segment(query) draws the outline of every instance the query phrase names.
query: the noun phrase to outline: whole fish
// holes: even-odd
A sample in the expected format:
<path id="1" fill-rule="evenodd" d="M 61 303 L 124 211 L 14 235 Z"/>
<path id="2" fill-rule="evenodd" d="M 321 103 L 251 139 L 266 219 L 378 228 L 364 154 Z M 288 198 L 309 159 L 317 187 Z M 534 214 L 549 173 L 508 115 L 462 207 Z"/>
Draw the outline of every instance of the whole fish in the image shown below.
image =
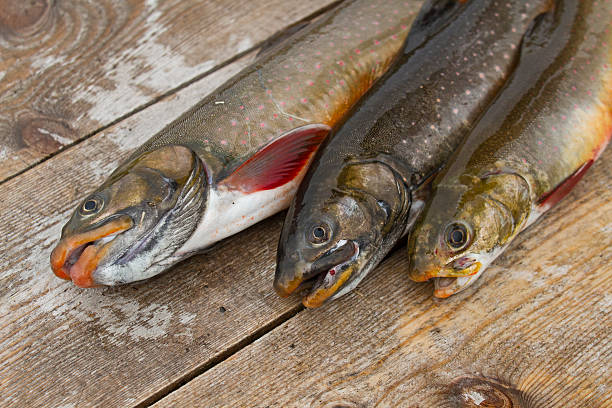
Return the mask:
<path id="1" fill-rule="evenodd" d="M 405 233 L 423 205 L 425 189 L 416 189 L 435 173 L 460 142 L 470 125 L 492 99 L 515 66 L 521 39 L 534 18 L 548 7 L 548 1 L 518 1 L 506 3 L 501 7 L 495 0 L 475 0 L 464 3 L 441 0 L 427 3 L 415 21 L 408 37 L 404 54 L 358 105 L 354 113 L 338 130 L 317 154 L 290 208 L 281 234 L 274 287 L 280 296 L 287 296 L 306 280 L 315 284 L 302 302 L 308 307 L 316 307 L 353 289 L 364 276 L 375 267 Z"/>
<path id="2" fill-rule="evenodd" d="M 476 280 L 490 263 L 510 244 L 516 235 L 567 194 L 601 153 L 610 139 L 612 130 L 612 1 L 574 0 L 557 0 L 554 11 L 540 17 L 522 47 L 519 64 L 508 83 L 482 117 L 446 169 L 436 181 L 432 200 L 425 210 L 409 241 L 408 251 L 411 257 L 411 278 L 419 282 L 435 277 L 435 296 L 447 297 L 465 288 Z"/>
<path id="3" fill-rule="evenodd" d="M 149 140 L 111 174 L 109 179 L 79 205 L 63 229 L 60 241 L 51 254 L 51 267 L 58 277 L 71 280 L 78 286 L 114 285 L 148 278 L 161 272 L 180 260 L 285 208 L 293 195 L 312 155 L 329 131 L 388 68 L 400 49 L 421 4 L 421 0 L 381 1 L 358 0 L 346 2 L 250 67 L 244 70 Z"/>

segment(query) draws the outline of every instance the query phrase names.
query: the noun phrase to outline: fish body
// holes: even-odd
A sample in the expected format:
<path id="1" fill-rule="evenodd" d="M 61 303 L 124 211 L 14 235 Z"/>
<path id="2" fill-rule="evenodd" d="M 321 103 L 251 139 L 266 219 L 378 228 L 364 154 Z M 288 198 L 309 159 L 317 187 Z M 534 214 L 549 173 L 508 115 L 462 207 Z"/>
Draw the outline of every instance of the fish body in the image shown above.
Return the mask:
<path id="1" fill-rule="evenodd" d="M 435 278 L 435 296 L 447 297 L 471 285 L 519 233 L 568 193 L 606 146 L 612 133 L 612 1 L 557 0 L 554 9 L 538 20 L 523 44 L 518 66 L 502 91 L 480 119 L 444 171 L 435 181 L 432 201 L 428 204 L 409 241 L 412 279 L 419 281 Z"/>
<path id="2" fill-rule="evenodd" d="M 376 1 L 358 0 L 343 3 L 325 17 L 299 32 L 285 44 L 270 51 L 253 65 L 240 73 L 145 143 L 96 190 L 81 203 L 63 229 L 60 241 L 51 256 L 51 265 L 56 275 L 80 286 L 112 285 L 140 280 L 156 275 L 180 260 L 285 208 L 293 195 L 312 155 L 329 131 L 387 69 L 401 48 L 410 26 L 421 5 L 421 1 Z"/>
<path id="3" fill-rule="evenodd" d="M 515 66 L 522 37 L 535 17 L 547 8 L 548 1 L 515 1 L 502 8 L 497 1 L 477 0 L 464 3 L 452 1 L 433 1 L 426 4 L 415 21 L 408 37 L 404 53 L 386 75 L 369 92 L 350 117 L 332 136 L 316 156 L 289 209 L 279 243 L 275 288 L 281 296 L 287 296 L 305 281 L 315 280 L 313 288 L 303 301 L 307 307 L 318 307 L 325 301 L 348 292 L 379 262 L 405 233 L 423 205 L 425 189 L 419 189 L 439 168 L 459 144 L 470 125 L 493 98 Z"/>

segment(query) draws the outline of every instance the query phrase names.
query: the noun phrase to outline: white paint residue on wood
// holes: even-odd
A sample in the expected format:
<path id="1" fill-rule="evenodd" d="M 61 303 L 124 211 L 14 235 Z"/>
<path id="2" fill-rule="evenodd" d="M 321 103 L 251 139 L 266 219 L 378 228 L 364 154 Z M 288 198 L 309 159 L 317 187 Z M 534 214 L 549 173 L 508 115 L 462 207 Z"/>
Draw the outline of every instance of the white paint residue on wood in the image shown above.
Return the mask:
<path id="1" fill-rule="evenodd" d="M 68 145 L 72 143 L 73 142 L 71 139 L 63 137 L 62 136 L 55 133 L 49 131 L 43 128 L 37 128 L 37 129 L 40 133 L 48 135 L 52 138 L 59 143 L 63 145 Z"/>
<path id="2" fill-rule="evenodd" d="M 156 42 L 160 35 L 166 31 L 166 27 L 156 21 L 163 14 L 157 11 L 150 14 L 147 19 L 147 24 L 151 29 L 139 39 L 138 44 L 135 48 L 127 49 L 105 62 L 103 71 L 107 73 L 108 79 L 112 80 L 114 86 L 111 90 L 104 85 L 94 84 L 78 91 L 76 99 L 80 99 L 92 105 L 91 109 L 85 113 L 89 118 L 104 124 L 111 118 L 118 117 L 124 112 L 135 109 L 150 101 L 152 97 L 159 96 L 160 90 L 177 87 L 183 82 L 212 69 L 216 64 L 216 60 L 207 60 L 195 65 L 189 65 L 184 56 L 178 53 L 169 46 Z M 176 78 L 181 78 L 179 83 Z"/>
<path id="3" fill-rule="evenodd" d="M 471 391 L 464 393 L 463 396 L 466 402 L 472 402 L 477 405 L 481 405 L 479 404 L 485 400 L 485 399 L 479 392 L 475 391 Z"/>
<path id="4" fill-rule="evenodd" d="M 179 315 L 179 320 L 181 324 L 186 324 L 192 321 L 196 316 L 197 315 L 193 313 L 183 312 Z"/>

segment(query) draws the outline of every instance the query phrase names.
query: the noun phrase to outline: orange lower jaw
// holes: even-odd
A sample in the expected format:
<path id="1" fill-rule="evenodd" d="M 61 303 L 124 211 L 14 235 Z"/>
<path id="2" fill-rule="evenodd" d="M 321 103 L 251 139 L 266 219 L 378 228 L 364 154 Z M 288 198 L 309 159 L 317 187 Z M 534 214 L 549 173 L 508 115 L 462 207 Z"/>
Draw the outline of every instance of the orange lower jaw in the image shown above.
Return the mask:
<path id="1" fill-rule="evenodd" d="M 96 229 L 72 236 L 67 237 L 61 240 L 51 254 L 50 260 L 52 269 L 55 275 L 62 279 L 71 280 L 79 287 L 92 287 L 97 286 L 94 281 L 92 275 L 101 259 L 107 251 L 107 244 L 101 246 L 95 245 L 91 245 L 85 248 L 85 249 L 75 264 L 71 266 L 65 265 L 71 253 L 81 246 L 95 241 L 101 238 L 128 230 L 133 224 L 132 219 L 128 216 L 124 216 L 111 221 Z"/>
<path id="2" fill-rule="evenodd" d="M 410 273 L 410 277 L 413 281 L 418 282 L 424 282 L 430 279 L 435 278 L 446 278 L 444 277 L 454 278 L 470 276 L 475 275 L 480 270 L 481 264 L 480 262 L 476 262 L 468 267 L 464 269 L 458 270 L 453 268 L 445 267 L 431 267 L 422 272 L 417 272 L 413 271 Z"/>
<path id="3" fill-rule="evenodd" d="M 100 260 L 106 252 L 107 245 L 99 247 L 93 245 L 87 247 L 79 258 L 76 264 L 73 265 L 70 269 L 70 276 L 74 284 L 79 287 L 84 288 L 96 287 L 101 285 L 95 283 L 93 279 L 93 273 L 96 269 Z"/>
<path id="4" fill-rule="evenodd" d="M 457 293 L 457 291 L 453 284 L 450 285 L 446 287 L 440 288 L 435 287 L 434 292 L 434 297 L 439 298 L 447 298 L 451 296 L 456 293 Z"/>
<path id="5" fill-rule="evenodd" d="M 305 297 L 302 302 L 305 307 L 310 308 L 317 308 L 323 305 L 323 303 L 337 292 L 340 288 L 348 279 L 351 275 L 352 269 L 348 267 L 345 271 L 341 272 L 341 274 L 336 281 L 331 287 L 327 288 L 320 288 L 315 290 Z"/>

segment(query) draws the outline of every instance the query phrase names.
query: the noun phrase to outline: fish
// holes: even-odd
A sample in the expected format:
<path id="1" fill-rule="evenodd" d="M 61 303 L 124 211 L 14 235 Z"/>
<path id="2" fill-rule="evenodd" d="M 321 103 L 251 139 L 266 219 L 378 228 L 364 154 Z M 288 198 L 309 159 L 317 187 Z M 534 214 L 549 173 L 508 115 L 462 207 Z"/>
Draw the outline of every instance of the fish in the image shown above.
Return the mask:
<path id="1" fill-rule="evenodd" d="M 400 51 L 411 24 L 422 4 L 421 0 L 381 1 L 356 0 L 342 3 L 320 19 L 308 25 L 282 44 L 263 52 L 260 59 L 224 84 L 143 144 L 98 187 L 79 204 L 64 227 L 59 241 L 50 256 L 51 268 L 57 277 L 71 281 L 78 287 L 110 286 L 143 280 L 159 274 L 174 264 L 222 240 L 287 207 L 314 153 L 332 128 L 344 118 L 349 110 L 387 69 Z"/>
<path id="2" fill-rule="evenodd" d="M 464 290 L 475 282 L 492 262 L 510 245 L 520 232 L 530 225 L 568 194 L 606 147 L 612 134 L 612 1 L 572 0 L 556 0 L 554 9 L 538 18 L 522 47 L 517 68 L 495 100 L 481 117 L 456 153 L 433 183 L 431 202 L 427 204 L 408 242 L 410 277 L 417 282 L 434 278 L 434 296 L 444 298 Z"/>
<path id="3" fill-rule="evenodd" d="M 423 207 L 429 181 L 456 148 L 480 113 L 494 97 L 516 65 L 518 53 L 523 36 L 534 19 L 551 5 L 548 1 L 518 1 L 506 3 L 501 8 L 498 1 L 484 0 L 467 1 L 435 0 L 426 3 L 415 21 L 407 38 L 404 52 L 389 71 L 366 95 L 346 121 L 334 131 L 318 152 L 289 208 L 279 242 L 274 287 L 279 296 L 288 296 L 300 287 L 309 290 L 301 301 L 306 307 L 314 308 L 351 291 L 372 270 L 406 233 Z"/>

